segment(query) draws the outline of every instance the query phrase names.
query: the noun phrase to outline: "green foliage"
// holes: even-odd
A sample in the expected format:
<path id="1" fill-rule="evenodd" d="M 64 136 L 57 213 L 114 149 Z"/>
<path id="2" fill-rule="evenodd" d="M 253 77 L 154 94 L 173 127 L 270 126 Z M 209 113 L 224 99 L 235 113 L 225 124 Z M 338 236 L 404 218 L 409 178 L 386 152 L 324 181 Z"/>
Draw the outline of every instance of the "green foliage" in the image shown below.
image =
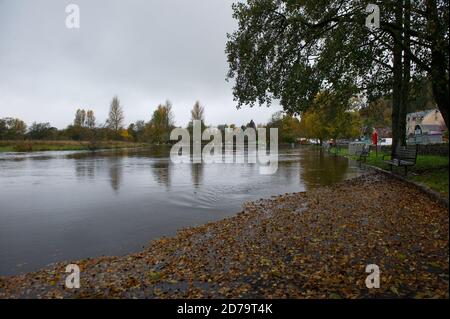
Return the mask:
<path id="1" fill-rule="evenodd" d="M 334 139 L 341 138 L 355 138 L 360 136 L 361 120 L 357 111 L 352 109 L 349 101 L 343 101 L 336 95 L 324 91 L 317 95 L 313 103 L 313 107 L 308 111 L 302 114 L 301 123 L 301 130 L 305 137 L 318 139 L 321 141 L 332 138 Z"/>
<path id="2" fill-rule="evenodd" d="M 240 2 L 233 5 L 233 16 L 238 22 L 238 29 L 229 35 L 226 50 L 229 66 L 228 78 L 234 80 L 233 93 L 239 107 L 269 104 L 274 100 L 279 100 L 285 111 L 291 114 L 299 114 L 311 108 L 317 93 L 324 90 L 347 99 L 358 93 L 364 94 L 369 102 L 391 93 L 395 93 L 393 136 L 404 136 L 403 114 L 408 102 L 410 77 L 417 79 L 427 76 L 431 79 L 433 96 L 448 127 L 449 119 L 448 105 L 449 39 L 448 17 L 449 9 L 448 1 L 441 0 L 431 1 L 391 1 L 385 0 L 377 1 L 382 14 L 380 27 L 374 31 L 365 27 L 366 7 L 370 2 L 361 0 L 343 1 L 329 1 L 249 0 L 245 3 Z"/>
<path id="3" fill-rule="evenodd" d="M 54 139 L 57 135 L 57 130 L 56 128 L 51 126 L 50 123 L 38 123 L 34 122 L 30 127 L 28 131 L 27 136 L 31 139 L 41 140 L 44 139 Z"/>
<path id="4" fill-rule="evenodd" d="M 277 112 L 272 115 L 271 119 L 267 125 L 267 134 L 270 128 L 278 128 L 278 138 L 281 143 L 295 143 L 300 136 L 300 124 L 299 120 L 295 117 L 290 115 L 283 112 Z M 252 125 L 250 122 L 247 126 L 256 125 L 253 123 Z"/>
<path id="5" fill-rule="evenodd" d="M 67 136 L 69 138 L 76 141 L 85 140 L 89 139 L 91 133 L 89 129 L 85 127 L 76 125 L 70 125 L 64 130 L 63 134 Z"/>
<path id="6" fill-rule="evenodd" d="M 25 136 L 27 127 L 24 121 L 21 120 L 17 118 L 13 118 L 7 117 L 8 118 L 4 118 L 0 119 L 0 140 L 4 140 L 23 139 Z"/>
<path id="7" fill-rule="evenodd" d="M 371 132 L 373 128 L 380 128 L 391 127 L 392 123 L 391 115 L 392 111 L 392 100 L 385 98 L 381 98 L 367 104 L 367 105 L 359 110 L 363 125 L 368 128 L 368 131 Z"/>
<path id="8" fill-rule="evenodd" d="M 66 130 L 62 132 L 65 137 L 75 140 L 90 140 L 97 139 L 99 135 L 99 129 L 96 128 L 96 121 L 94 113 L 92 110 L 77 109 L 73 125 L 69 125 Z M 115 132 L 109 132 L 107 137 L 112 138 L 117 137 L 118 134 Z"/>
<path id="9" fill-rule="evenodd" d="M 141 120 L 134 122 L 129 125 L 127 130 L 129 135 L 131 136 L 134 141 L 144 141 L 145 131 L 146 126 L 145 121 Z"/>
<path id="10" fill-rule="evenodd" d="M 379 91 L 384 89 L 379 80 L 376 87 L 372 82 L 376 79 L 386 81 L 389 68 L 384 65 L 374 66 L 372 57 L 376 56 L 386 60 L 386 47 L 382 45 L 376 46 L 369 43 L 370 33 L 364 26 L 366 1 L 313 1 L 299 1 L 251 0 L 246 3 L 233 4 L 234 16 L 239 22 L 238 30 L 229 35 L 226 50 L 230 67 L 228 77 L 235 80 L 233 92 L 239 106 L 269 103 L 274 99 L 278 99 L 286 111 L 293 114 L 307 111 L 318 92 L 325 89 L 349 98 L 358 88 L 371 86 Z"/>

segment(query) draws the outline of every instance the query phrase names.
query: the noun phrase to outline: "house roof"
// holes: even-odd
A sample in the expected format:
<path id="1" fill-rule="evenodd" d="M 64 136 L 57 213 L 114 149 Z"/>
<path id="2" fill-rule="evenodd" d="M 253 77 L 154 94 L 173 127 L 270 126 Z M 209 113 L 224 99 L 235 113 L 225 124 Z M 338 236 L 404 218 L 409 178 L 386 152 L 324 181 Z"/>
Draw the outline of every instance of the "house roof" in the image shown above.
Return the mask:
<path id="1" fill-rule="evenodd" d="M 432 124 L 418 124 L 415 126 L 420 126 L 422 130 L 422 131 L 427 132 L 435 131 L 436 132 L 441 132 L 442 130 L 441 126 L 440 125 Z"/>
<path id="2" fill-rule="evenodd" d="M 436 111 L 440 112 L 439 111 L 438 109 L 429 109 L 431 110 L 426 110 L 417 112 L 409 113 L 408 112 L 407 117 L 424 117 L 428 114 L 432 112 L 436 112 Z"/>

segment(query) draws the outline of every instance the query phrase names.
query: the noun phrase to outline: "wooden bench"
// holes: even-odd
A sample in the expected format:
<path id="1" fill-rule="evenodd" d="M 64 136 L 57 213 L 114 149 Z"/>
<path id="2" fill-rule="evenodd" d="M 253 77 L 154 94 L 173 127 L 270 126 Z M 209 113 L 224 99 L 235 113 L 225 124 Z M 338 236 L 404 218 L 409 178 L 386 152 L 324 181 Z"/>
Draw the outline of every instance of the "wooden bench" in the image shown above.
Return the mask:
<path id="1" fill-rule="evenodd" d="M 362 161 L 366 162 L 367 157 L 369 156 L 370 151 L 370 147 L 371 146 L 360 143 L 356 144 L 349 145 L 349 155 L 351 155 L 358 156 L 357 162 L 358 161 Z"/>
<path id="2" fill-rule="evenodd" d="M 362 161 L 366 162 L 366 160 L 370 153 L 370 145 L 363 145 L 361 150 L 355 154 L 359 156 L 358 161 Z"/>
<path id="3" fill-rule="evenodd" d="M 390 167 L 391 172 L 394 166 L 400 167 L 403 166 L 405 171 L 405 177 L 407 174 L 407 170 L 409 166 L 415 166 L 417 158 L 418 147 L 417 145 L 413 146 L 398 146 L 391 159 L 383 162 L 387 163 Z M 388 155 L 383 155 L 383 161 L 385 156 L 390 156 Z"/>

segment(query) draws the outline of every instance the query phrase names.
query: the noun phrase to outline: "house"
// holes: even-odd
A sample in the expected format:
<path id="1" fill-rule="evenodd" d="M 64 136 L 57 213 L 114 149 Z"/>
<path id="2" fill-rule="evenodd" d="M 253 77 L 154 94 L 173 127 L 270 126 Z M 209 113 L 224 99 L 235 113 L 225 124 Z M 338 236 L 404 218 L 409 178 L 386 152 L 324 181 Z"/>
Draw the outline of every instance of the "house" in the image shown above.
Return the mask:
<path id="1" fill-rule="evenodd" d="M 416 129 L 416 125 L 436 125 L 441 126 L 441 131 L 445 131 L 445 123 L 441 113 L 438 109 L 433 109 L 412 113 L 407 114 L 406 123 L 406 128 L 407 136 L 409 137 L 414 135 Z"/>
<path id="2" fill-rule="evenodd" d="M 444 120 L 442 115 L 438 109 L 429 110 L 412 113 L 407 114 L 406 123 L 406 131 L 408 143 L 415 144 L 429 144 L 442 143 L 442 137 L 443 133 L 446 128 Z"/>

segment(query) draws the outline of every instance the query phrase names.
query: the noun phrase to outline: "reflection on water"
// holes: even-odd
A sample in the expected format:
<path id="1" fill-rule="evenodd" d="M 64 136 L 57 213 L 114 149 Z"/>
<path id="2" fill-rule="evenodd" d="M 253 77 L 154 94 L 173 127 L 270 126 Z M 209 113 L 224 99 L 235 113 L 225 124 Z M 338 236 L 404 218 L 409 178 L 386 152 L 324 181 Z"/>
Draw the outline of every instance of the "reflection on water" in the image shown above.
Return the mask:
<path id="1" fill-rule="evenodd" d="M 348 172 L 349 161 L 345 158 L 328 154 L 319 148 L 311 148 L 306 156 L 300 156 L 298 164 L 300 173 L 300 177 L 307 189 L 321 185 L 328 185 L 343 180 Z"/>
<path id="2" fill-rule="evenodd" d="M 223 218 L 239 211 L 245 201 L 291 192 L 296 192 L 336 182 L 359 174 L 358 165 L 344 158 L 328 155 L 319 148 L 308 147 L 280 150 L 278 170 L 274 175 L 260 175 L 258 164 L 173 164 L 168 157 L 170 146 L 135 150 L 123 150 L 88 152 L 41 152 L 25 154 L 0 154 L 0 270 L 0 274 L 12 274 L 36 269 L 52 262 L 82 258 L 91 256 L 123 254 L 138 250 L 150 240 L 157 237 L 174 235 L 177 229 Z"/>
<path id="3" fill-rule="evenodd" d="M 114 191 L 118 193 L 120 186 L 122 178 L 122 157 L 117 157 L 115 158 L 109 158 L 108 160 L 109 164 L 109 174 L 111 186 Z"/>
<path id="4" fill-rule="evenodd" d="M 199 163 L 193 163 L 189 166 L 191 167 L 192 185 L 197 189 L 199 188 L 202 183 L 203 173 L 203 165 Z"/>
<path id="5" fill-rule="evenodd" d="M 170 190 L 171 182 L 171 162 L 167 160 L 157 160 L 150 164 L 152 171 L 153 174 L 158 185 L 165 186 L 167 190 Z"/>

